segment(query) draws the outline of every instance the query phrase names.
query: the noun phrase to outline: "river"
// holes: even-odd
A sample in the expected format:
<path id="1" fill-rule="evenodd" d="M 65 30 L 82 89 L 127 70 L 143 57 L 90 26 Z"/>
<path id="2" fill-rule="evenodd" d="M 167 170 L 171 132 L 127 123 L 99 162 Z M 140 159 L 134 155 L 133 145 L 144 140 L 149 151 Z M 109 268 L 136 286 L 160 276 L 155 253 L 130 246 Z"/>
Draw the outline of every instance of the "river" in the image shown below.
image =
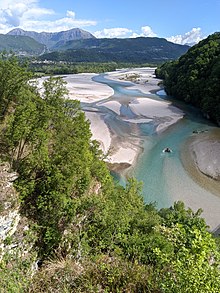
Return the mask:
<path id="1" fill-rule="evenodd" d="M 112 89 L 113 95 L 105 98 L 86 102 L 81 102 L 82 108 L 85 112 L 94 115 L 99 115 L 110 131 L 114 147 L 124 151 L 123 146 L 125 141 L 130 143 L 131 148 L 134 147 L 139 153 L 138 158 L 126 174 L 134 177 L 143 183 L 143 196 L 146 203 L 154 203 L 159 208 L 171 206 L 174 202 L 180 200 L 184 202 L 186 206 L 191 208 L 195 211 L 201 207 L 203 210 L 203 216 L 212 230 L 216 229 L 220 223 L 220 194 L 213 193 L 205 184 L 199 184 L 192 175 L 186 169 L 186 160 L 183 159 L 183 153 L 187 151 L 187 147 L 188 139 L 197 134 L 192 133 L 196 131 L 209 133 L 216 129 L 220 134 L 220 129 L 202 117 L 198 110 L 193 108 L 167 96 L 164 91 L 159 90 L 155 93 L 145 93 L 138 89 L 134 89 L 134 83 L 127 81 L 122 81 L 112 78 L 113 74 L 100 74 L 91 79 L 97 83 L 105 84 Z M 127 181 L 123 171 L 116 175 L 122 185 Z M 172 149 L 172 153 L 164 153 L 163 150 L 167 147 Z M 148 107 L 146 116 L 142 111 L 142 107 Z M 151 108 L 151 103 L 146 105 L 146 100 L 151 101 L 154 108 Z M 145 82 L 149 83 L 153 82 L 154 87 L 156 83 L 153 79 Z M 158 111 L 163 113 L 161 118 L 158 115 Z M 164 125 L 167 126 L 164 130 Z M 169 105 L 167 101 L 171 102 Z"/>

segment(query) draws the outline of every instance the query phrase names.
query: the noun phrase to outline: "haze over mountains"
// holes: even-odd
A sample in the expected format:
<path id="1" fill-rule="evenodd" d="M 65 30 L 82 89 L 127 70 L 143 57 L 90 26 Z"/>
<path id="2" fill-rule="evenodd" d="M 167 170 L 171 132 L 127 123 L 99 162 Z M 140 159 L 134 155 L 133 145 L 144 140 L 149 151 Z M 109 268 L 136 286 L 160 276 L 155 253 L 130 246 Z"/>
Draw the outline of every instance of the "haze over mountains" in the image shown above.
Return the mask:
<path id="1" fill-rule="evenodd" d="M 55 61 L 82 62 L 121 62 L 144 63 L 160 63 L 164 61 L 176 59 L 186 52 L 190 46 L 175 44 L 162 38 L 152 37 L 125 38 L 123 39 L 116 38 L 112 39 L 98 39 L 89 32 L 76 28 L 70 30 L 53 33 L 47 32 L 43 32 L 39 33 L 34 31 L 26 31 L 19 28 L 16 28 L 4 35 L 0 35 L 0 50 L 15 51 L 16 54 L 37 55 L 44 55 L 39 58 Z"/>

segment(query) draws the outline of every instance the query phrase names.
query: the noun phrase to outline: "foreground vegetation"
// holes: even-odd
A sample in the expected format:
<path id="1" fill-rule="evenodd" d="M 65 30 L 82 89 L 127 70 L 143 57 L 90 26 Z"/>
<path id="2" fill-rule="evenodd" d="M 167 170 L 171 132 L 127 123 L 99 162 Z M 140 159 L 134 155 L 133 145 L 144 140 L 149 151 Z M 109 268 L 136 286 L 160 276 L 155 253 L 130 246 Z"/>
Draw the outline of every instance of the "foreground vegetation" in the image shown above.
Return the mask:
<path id="1" fill-rule="evenodd" d="M 168 94 L 192 104 L 198 107 L 209 117 L 220 125 L 220 82 L 219 84 L 220 76 L 220 33 L 215 33 L 191 48 L 190 50 L 177 61 L 169 62 L 164 64 L 156 70 L 157 77 L 164 79 L 164 84 Z"/>
<path id="2" fill-rule="evenodd" d="M 170 208 L 157 211 L 153 205 L 144 203 L 141 194 L 141 185 L 131 178 L 125 187 L 115 184 L 103 160 L 103 155 L 99 150 L 97 142 L 91 140 L 89 124 L 81 110 L 78 102 L 63 98 L 67 95 L 63 80 L 50 78 L 45 81 L 41 95 L 29 72 L 18 66 L 16 59 L 0 60 L 0 134 L 1 160 L 10 162 L 11 169 L 18 171 L 19 176 L 15 183 L 20 197 L 20 214 L 28 220 L 30 229 L 28 233 L 31 243 L 31 257 L 26 257 L 24 251 L 20 254 L 8 253 L 3 256 L 0 263 L 0 284 L 1 292 L 148 292 L 203 293 L 220 291 L 219 254 L 217 242 L 207 230 L 206 222 L 200 217 L 201 211 L 195 212 L 185 208 L 183 203 L 179 202 Z M 34 271 L 33 265 L 37 260 L 38 270 Z M 13 240 L 5 239 L 5 245 Z"/>

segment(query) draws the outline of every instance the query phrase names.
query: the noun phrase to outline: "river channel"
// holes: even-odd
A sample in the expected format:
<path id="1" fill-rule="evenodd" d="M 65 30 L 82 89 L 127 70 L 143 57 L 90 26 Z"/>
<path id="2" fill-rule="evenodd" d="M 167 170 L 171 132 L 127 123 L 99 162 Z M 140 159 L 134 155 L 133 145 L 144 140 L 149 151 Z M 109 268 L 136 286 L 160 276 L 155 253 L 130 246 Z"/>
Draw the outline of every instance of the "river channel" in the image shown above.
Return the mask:
<path id="1" fill-rule="evenodd" d="M 167 207 L 171 206 L 175 201 L 180 200 L 195 211 L 199 208 L 203 209 L 203 215 L 211 229 L 216 229 L 220 223 L 220 197 L 197 183 L 189 174 L 184 167 L 181 158 L 181 152 L 184 148 L 188 139 L 192 136 L 194 131 L 210 132 L 218 128 L 203 117 L 196 109 L 174 100 L 167 96 L 164 91 L 159 91 L 155 94 L 144 94 L 140 90 L 128 89 L 132 84 L 129 82 L 122 82 L 109 79 L 107 75 L 99 75 L 92 78 L 96 82 L 106 84 L 114 90 L 114 94 L 110 97 L 98 103 L 82 103 L 82 107 L 87 111 L 91 109 L 105 113 L 105 122 L 113 133 L 124 136 L 128 135 L 140 138 L 142 151 L 135 165 L 131 168 L 130 175 L 136 178 L 143 183 L 143 196 L 146 203 L 154 202 L 158 208 Z M 138 97 L 147 98 L 158 101 L 170 101 L 184 112 L 184 117 L 160 133 L 156 131 L 158 124 L 152 121 L 135 124 L 135 130 L 133 133 L 134 125 L 128 121 L 136 118 L 136 114 L 127 106 L 133 99 Z M 120 115 L 110 109 L 103 106 L 103 102 L 118 101 L 120 104 Z M 172 149 L 172 153 L 163 153 L 165 147 Z M 121 175 L 120 180 L 123 183 L 126 179 Z M 127 119 L 120 119 L 126 117 Z"/>

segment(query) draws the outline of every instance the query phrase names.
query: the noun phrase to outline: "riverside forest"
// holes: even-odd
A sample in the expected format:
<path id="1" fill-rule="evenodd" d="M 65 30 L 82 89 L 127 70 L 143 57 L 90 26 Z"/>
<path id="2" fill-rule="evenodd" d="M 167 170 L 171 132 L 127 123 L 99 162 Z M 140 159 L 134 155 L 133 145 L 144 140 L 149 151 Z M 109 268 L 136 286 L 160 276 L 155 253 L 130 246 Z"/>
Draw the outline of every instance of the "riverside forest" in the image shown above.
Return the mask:
<path id="1" fill-rule="evenodd" d="M 178 60 L 165 63 L 156 70 L 157 77 L 164 79 L 164 85 L 168 94 L 186 102 L 194 105 L 200 108 L 206 116 L 220 125 L 220 85 L 219 81 L 220 77 L 220 34 L 219 32 L 209 36 L 209 37 L 203 40 L 196 45 L 189 49 L 187 53 L 180 57 Z"/>
<path id="2" fill-rule="evenodd" d="M 44 81 L 43 87 L 39 89 L 36 78 L 26 65 L 22 65 L 14 56 L 7 58 L 3 54 L 0 63 L 0 168 L 1 184 L 0 221 L 10 228 L 7 234 L 0 229 L 0 289 L 4 292 L 100 292 L 201 293 L 220 293 L 220 237 L 210 232 L 202 215 L 202 210 L 195 211 L 185 207 L 183 202 L 178 201 L 168 208 L 157 209 L 153 203 L 148 204 L 143 200 L 141 183 L 132 178 L 128 179 L 126 185 L 122 186 L 115 182 L 104 160 L 105 156 L 100 149 L 97 141 L 93 140 L 89 123 L 78 101 L 68 99 L 68 93 L 63 79 L 59 77 L 50 77 Z M 219 34 L 215 34 L 191 49 L 177 61 L 165 63 L 155 71 L 159 77 L 164 78 L 164 84 L 168 93 L 199 106 L 214 121 L 219 123 L 219 93 L 218 89 L 219 73 Z M 184 94 L 180 82 L 187 86 L 188 96 Z M 10 181 L 5 180 L 9 175 L 15 178 Z"/>

